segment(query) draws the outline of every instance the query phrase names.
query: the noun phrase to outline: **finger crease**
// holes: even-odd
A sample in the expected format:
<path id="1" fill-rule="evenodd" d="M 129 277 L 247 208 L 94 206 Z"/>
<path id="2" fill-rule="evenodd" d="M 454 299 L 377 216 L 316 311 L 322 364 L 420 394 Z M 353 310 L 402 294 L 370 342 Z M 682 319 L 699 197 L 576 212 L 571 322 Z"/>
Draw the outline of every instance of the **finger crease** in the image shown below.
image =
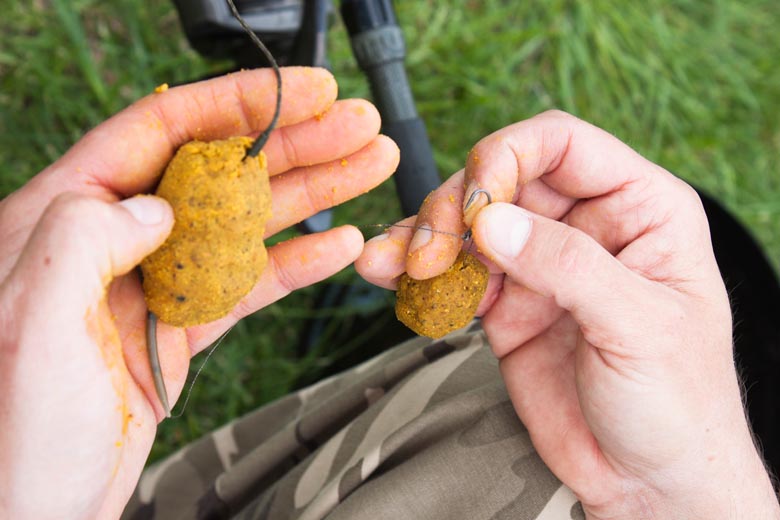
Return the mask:
<path id="1" fill-rule="evenodd" d="M 285 128 L 278 128 L 277 130 L 285 159 L 288 165 L 292 167 L 299 165 L 299 156 L 294 142 L 293 142 Z"/>
<path id="2" fill-rule="evenodd" d="M 299 287 L 295 278 L 295 277 L 290 274 L 288 269 L 285 268 L 274 256 L 269 254 L 269 262 L 271 265 L 274 276 L 281 287 L 282 287 L 284 294 L 278 296 L 280 299 Z"/>
<path id="3" fill-rule="evenodd" d="M 251 107 L 247 101 L 245 96 L 243 87 L 240 81 L 234 79 L 234 84 L 236 91 L 236 95 L 242 120 L 242 123 L 245 129 L 250 132 L 259 131 L 259 128 L 255 128 L 253 124 L 257 119 Z M 257 125 L 258 127 L 262 126 L 258 120 Z"/>
<path id="4" fill-rule="evenodd" d="M 302 175 L 303 181 L 303 188 L 310 208 L 314 213 L 324 208 L 316 202 L 321 198 L 318 195 L 318 191 L 315 187 L 315 184 L 312 182 L 313 176 L 308 175 L 308 171 L 304 170 Z"/>
<path id="5" fill-rule="evenodd" d="M 179 143 L 189 139 L 189 135 L 181 131 L 179 125 L 174 125 L 171 121 L 178 121 L 177 117 L 172 120 L 166 114 L 165 105 L 157 103 L 151 104 L 151 112 L 159 121 L 164 131 L 169 151 L 167 156 L 172 157 L 176 151 L 176 147 L 173 143 Z"/>

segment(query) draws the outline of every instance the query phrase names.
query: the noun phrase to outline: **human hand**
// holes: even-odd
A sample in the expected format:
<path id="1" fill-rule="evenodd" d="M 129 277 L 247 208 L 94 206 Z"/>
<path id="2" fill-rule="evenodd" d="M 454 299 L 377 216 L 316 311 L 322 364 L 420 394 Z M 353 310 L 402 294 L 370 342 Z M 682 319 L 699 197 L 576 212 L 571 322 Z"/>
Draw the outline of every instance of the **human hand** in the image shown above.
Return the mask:
<path id="1" fill-rule="evenodd" d="M 479 312 L 513 404 L 538 452 L 550 469 L 578 496 L 589 518 L 720 518 L 724 517 L 777 518 L 780 514 L 770 481 L 753 443 L 744 412 L 732 355 L 731 318 L 728 298 L 713 255 L 706 217 L 694 190 L 668 172 L 646 160 L 611 135 L 566 114 L 550 112 L 503 129 L 481 140 L 470 153 L 465 167 L 426 200 L 415 224 L 458 234 L 469 224 L 477 247 L 492 276 Z M 459 251 L 462 241 L 449 235 L 393 227 L 387 236 L 368 242 L 355 267 L 367 280 L 392 289 L 403 270 L 416 279 L 443 273 Z M 464 215 L 461 205 L 478 188 L 488 190 L 495 205 L 480 195 Z"/>
<path id="2" fill-rule="evenodd" d="M 147 96 L 90 132 L 59 160 L 0 203 L 0 468 L 0 518 L 118 517 L 133 490 L 149 452 L 162 413 L 152 381 L 144 338 L 145 302 L 134 266 L 163 242 L 172 227 L 173 216 L 167 203 L 155 197 L 126 198 L 151 190 L 178 146 L 192 139 L 210 140 L 257 133 L 266 127 L 273 113 L 276 83 L 270 69 L 244 72 Z M 377 135 L 381 121 L 372 104 L 361 100 L 336 101 L 337 87 L 331 75 L 322 69 L 283 69 L 284 97 L 279 125 L 264 148 L 272 177 L 273 217 L 267 224 L 266 237 L 319 211 L 359 195 L 385 180 L 397 166 L 398 150 L 388 138 Z M 347 226 L 277 244 L 269 250 L 269 263 L 253 291 L 223 320 L 184 330 L 160 323 L 158 332 L 163 370 L 170 396 L 175 400 L 184 384 L 190 359 L 239 319 L 299 288 L 323 279 L 351 263 L 361 252 L 363 240 L 357 229 Z"/>

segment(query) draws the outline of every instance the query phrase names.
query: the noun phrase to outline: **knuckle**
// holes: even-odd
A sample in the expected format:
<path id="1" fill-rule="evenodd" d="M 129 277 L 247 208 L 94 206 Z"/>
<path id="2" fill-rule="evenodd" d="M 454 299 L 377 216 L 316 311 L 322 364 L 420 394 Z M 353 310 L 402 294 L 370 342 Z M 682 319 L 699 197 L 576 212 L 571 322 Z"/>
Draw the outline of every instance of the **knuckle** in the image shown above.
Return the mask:
<path id="1" fill-rule="evenodd" d="M 539 117 L 554 119 L 558 119 L 570 121 L 576 121 L 579 119 L 567 112 L 560 109 L 550 109 L 541 113 Z"/>
<path id="2" fill-rule="evenodd" d="M 303 219 L 315 213 L 328 207 L 327 201 L 329 200 L 324 186 L 313 176 L 305 175 L 303 178 L 303 189 L 307 206 Z"/>
<path id="3" fill-rule="evenodd" d="M 683 203 L 684 203 L 686 207 L 691 207 L 695 208 L 702 207 L 702 204 L 700 196 L 692 186 L 675 176 L 671 176 L 675 185 L 675 190 Z"/>
<path id="4" fill-rule="evenodd" d="M 257 306 L 253 302 L 252 292 L 249 295 L 241 299 L 231 312 L 232 315 L 238 320 L 242 319 L 247 316 L 253 313 L 257 310 Z"/>
<path id="5" fill-rule="evenodd" d="M 473 164 L 479 164 L 479 158 L 485 155 L 490 149 L 491 145 L 491 141 L 490 136 L 486 136 L 479 140 L 472 148 L 467 154 L 467 158 L 466 165 Z"/>
<path id="6" fill-rule="evenodd" d="M 288 164 L 295 166 L 300 165 L 298 151 L 294 142 L 290 137 L 286 129 L 283 127 L 277 129 L 282 149 Z"/>
<path id="7" fill-rule="evenodd" d="M 690 185 L 677 177 L 671 175 L 674 193 L 673 198 L 676 202 L 673 205 L 673 211 L 677 218 L 681 218 L 686 220 L 692 225 L 690 229 L 695 229 L 697 233 L 709 235 L 706 212 L 701 198 L 697 191 Z"/>
<path id="8" fill-rule="evenodd" d="M 103 203 L 86 196 L 73 193 L 64 193 L 56 197 L 50 204 L 47 211 L 48 218 L 59 225 L 64 226 L 77 228 L 82 227 L 95 219 L 95 214 L 100 212 L 103 208 Z"/>
<path id="9" fill-rule="evenodd" d="M 233 80 L 240 116 L 243 120 L 243 124 L 248 128 L 255 129 L 258 125 L 258 118 L 253 108 L 247 99 L 241 81 L 234 77 Z M 210 88 L 211 96 L 215 106 L 219 106 L 220 100 L 220 95 L 216 86 L 215 85 Z"/>
<path id="10" fill-rule="evenodd" d="M 590 273 L 597 268 L 597 264 L 600 256 L 600 252 L 595 241 L 588 236 L 581 232 L 572 229 L 567 230 L 559 244 L 553 259 L 553 265 L 560 271 L 564 273 L 577 275 Z"/>
<path id="11" fill-rule="evenodd" d="M 295 275 L 294 268 L 285 262 L 281 262 L 273 255 L 269 253 L 269 264 L 283 294 L 287 294 L 299 288 L 300 284 Z"/>
<path id="12" fill-rule="evenodd" d="M 68 193 L 60 195 L 54 199 L 47 209 L 42 219 L 42 231 L 51 237 L 64 247 L 86 251 L 91 251 L 100 244 L 108 240 L 107 233 L 114 215 L 111 206 L 105 202 L 85 195 Z"/>

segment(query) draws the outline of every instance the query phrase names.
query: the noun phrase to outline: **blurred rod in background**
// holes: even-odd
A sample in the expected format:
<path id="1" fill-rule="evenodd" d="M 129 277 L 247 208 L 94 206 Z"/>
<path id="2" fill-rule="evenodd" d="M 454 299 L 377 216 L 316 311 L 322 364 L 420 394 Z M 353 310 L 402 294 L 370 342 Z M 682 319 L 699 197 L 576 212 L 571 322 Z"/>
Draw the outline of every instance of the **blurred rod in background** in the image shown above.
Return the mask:
<path id="1" fill-rule="evenodd" d="M 374 101 L 382 117 L 384 133 L 397 143 L 401 151 L 400 164 L 394 177 L 404 216 L 416 214 L 422 202 L 429 192 L 438 187 L 440 183 L 425 125 L 417 113 L 413 96 L 404 65 L 406 50 L 402 31 L 399 26 L 390 0 L 342 0 L 340 10 L 349 35 L 353 51 L 359 65 L 368 78 Z"/>

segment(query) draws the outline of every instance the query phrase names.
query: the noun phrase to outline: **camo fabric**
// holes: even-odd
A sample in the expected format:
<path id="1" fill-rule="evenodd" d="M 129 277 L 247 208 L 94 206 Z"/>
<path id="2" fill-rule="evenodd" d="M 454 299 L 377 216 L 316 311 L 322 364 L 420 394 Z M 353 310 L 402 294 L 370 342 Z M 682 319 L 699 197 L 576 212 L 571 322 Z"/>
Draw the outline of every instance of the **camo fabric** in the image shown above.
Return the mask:
<path id="1" fill-rule="evenodd" d="M 435 342 L 422 338 L 413 339 L 359 366 L 265 406 L 225 426 L 145 471 L 122 518 L 128 519 L 225 518 L 248 519 L 418 519 L 521 520 L 584 519 L 583 511 L 572 492 L 558 481 L 537 456 L 525 428 L 515 414 L 485 336 L 477 324 Z"/>

